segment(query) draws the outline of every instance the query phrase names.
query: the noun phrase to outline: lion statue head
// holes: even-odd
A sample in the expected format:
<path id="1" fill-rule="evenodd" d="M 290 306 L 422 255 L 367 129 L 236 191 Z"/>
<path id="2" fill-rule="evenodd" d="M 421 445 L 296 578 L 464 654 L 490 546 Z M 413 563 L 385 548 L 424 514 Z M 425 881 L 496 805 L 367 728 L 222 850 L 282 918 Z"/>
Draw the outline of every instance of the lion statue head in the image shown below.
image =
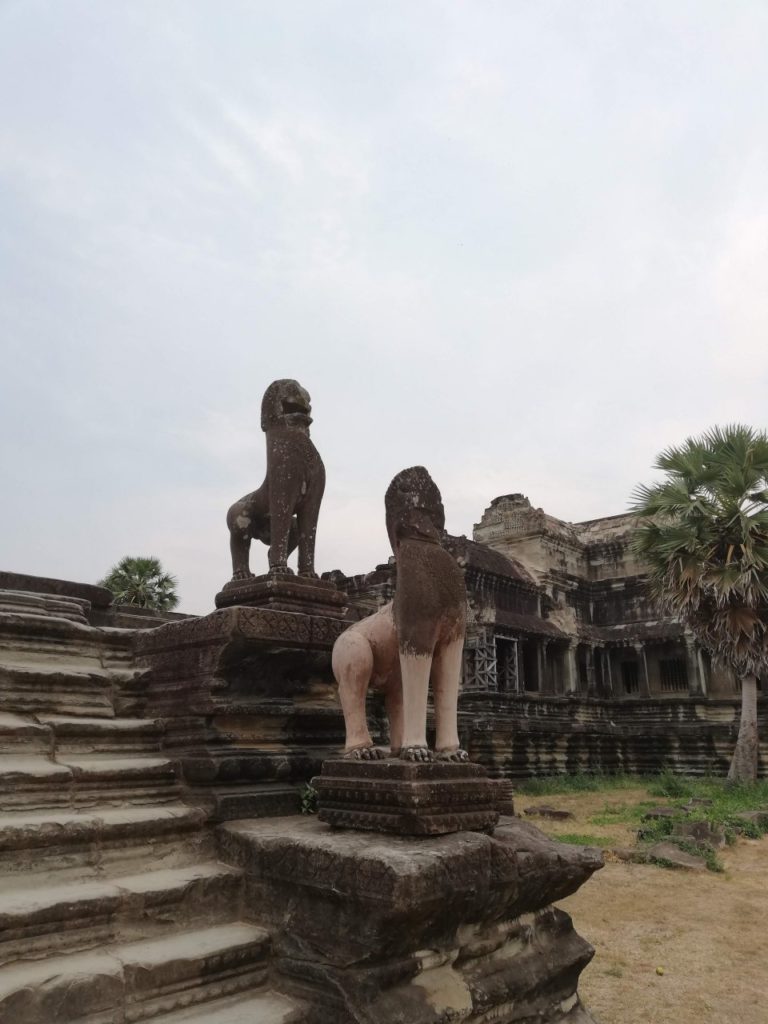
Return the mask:
<path id="1" fill-rule="evenodd" d="M 445 514 L 440 492 L 427 470 L 420 465 L 402 471 L 395 476 L 386 492 L 385 501 L 387 531 L 395 554 L 400 541 L 408 538 L 434 543 L 441 543 L 445 522 Z"/>
<path id="2" fill-rule="evenodd" d="M 298 426 L 307 427 L 312 423 L 310 394 L 294 379 L 280 379 L 271 383 L 264 393 L 261 410 L 261 427 L 264 432 L 279 426 Z"/>

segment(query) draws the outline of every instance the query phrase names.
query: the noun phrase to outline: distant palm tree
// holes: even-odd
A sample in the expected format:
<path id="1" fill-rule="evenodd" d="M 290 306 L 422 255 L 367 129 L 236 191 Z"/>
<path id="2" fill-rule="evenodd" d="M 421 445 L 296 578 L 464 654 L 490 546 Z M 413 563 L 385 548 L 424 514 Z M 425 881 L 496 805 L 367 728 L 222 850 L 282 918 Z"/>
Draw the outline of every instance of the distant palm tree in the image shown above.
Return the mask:
<path id="1" fill-rule="evenodd" d="M 111 591 L 118 603 L 138 606 L 163 611 L 170 611 L 178 605 L 179 598 L 176 592 L 177 579 L 164 571 L 159 560 L 153 557 L 125 557 L 114 566 L 99 584 Z"/>
<path id="2" fill-rule="evenodd" d="M 690 438 L 681 446 L 668 448 L 657 457 L 655 467 L 667 475 L 659 484 L 637 487 L 632 510 L 642 519 L 633 540 L 636 552 L 649 567 L 650 584 L 663 609 L 679 618 L 714 659 L 732 670 L 741 681 L 742 705 L 739 733 L 728 776 L 733 781 L 755 781 L 758 761 L 757 677 L 768 680 L 768 434 L 740 424 L 713 429 L 698 438 Z"/>

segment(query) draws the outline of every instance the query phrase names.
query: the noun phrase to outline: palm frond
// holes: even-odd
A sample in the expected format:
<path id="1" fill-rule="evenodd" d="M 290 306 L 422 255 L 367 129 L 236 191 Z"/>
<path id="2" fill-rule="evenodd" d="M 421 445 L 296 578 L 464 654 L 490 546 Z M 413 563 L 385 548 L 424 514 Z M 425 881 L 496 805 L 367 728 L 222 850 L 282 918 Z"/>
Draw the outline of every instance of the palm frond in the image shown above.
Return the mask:
<path id="1" fill-rule="evenodd" d="M 664 610 L 679 617 L 710 652 L 739 673 L 766 674 L 768 664 L 768 434 L 740 424 L 714 427 L 698 438 L 688 438 L 682 445 L 668 448 L 656 458 L 655 467 L 666 473 L 665 479 L 653 485 L 639 485 L 633 493 L 630 508 L 638 520 L 631 547 L 647 568 L 650 588 Z"/>

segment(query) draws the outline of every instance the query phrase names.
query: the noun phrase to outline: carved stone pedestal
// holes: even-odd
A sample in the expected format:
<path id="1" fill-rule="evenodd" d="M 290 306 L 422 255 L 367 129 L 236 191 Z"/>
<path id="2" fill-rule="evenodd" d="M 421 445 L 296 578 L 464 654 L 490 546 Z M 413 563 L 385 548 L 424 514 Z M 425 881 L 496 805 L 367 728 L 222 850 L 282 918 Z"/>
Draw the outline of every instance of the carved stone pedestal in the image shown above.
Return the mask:
<path id="1" fill-rule="evenodd" d="M 551 905 L 576 891 L 603 862 L 598 850 L 561 845 L 520 819 L 502 818 L 492 836 L 473 831 L 420 839 L 332 829 L 310 817 L 231 822 L 220 827 L 220 856 L 246 873 L 246 905 L 272 934 L 274 965 L 284 987 L 312 1007 L 306 1024 L 535 1024 L 595 1024 L 577 997 L 578 975 L 593 957 L 593 948 L 575 932 L 569 915 Z"/>
<path id="2" fill-rule="evenodd" d="M 137 663 L 144 675 L 135 684 L 141 687 L 144 702 L 134 713 L 165 720 L 166 751 L 181 764 L 184 777 L 198 801 L 210 800 L 216 817 L 229 818 L 298 812 L 300 804 L 299 788 L 321 769 L 322 761 L 344 746 L 344 727 L 331 670 L 331 648 L 346 623 L 334 615 L 282 611 L 267 607 L 232 606 L 199 618 L 192 618 L 141 633 L 136 639 Z"/>
<path id="3" fill-rule="evenodd" d="M 496 789 L 481 766 L 469 763 L 431 762 L 412 762 L 396 759 L 369 761 L 331 759 L 324 762 L 321 775 L 312 780 L 319 797 L 319 819 L 333 826 L 416 836 L 438 835 L 462 831 L 485 831 L 493 829 L 499 816 L 496 804 Z"/>
<path id="4" fill-rule="evenodd" d="M 282 574 L 274 573 L 226 583 L 215 599 L 216 608 L 236 606 L 264 607 L 279 611 L 324 615 L 336 618 L 343 617 L 347 596 L 328 580 L 307 578 L 287 573 Z"/>

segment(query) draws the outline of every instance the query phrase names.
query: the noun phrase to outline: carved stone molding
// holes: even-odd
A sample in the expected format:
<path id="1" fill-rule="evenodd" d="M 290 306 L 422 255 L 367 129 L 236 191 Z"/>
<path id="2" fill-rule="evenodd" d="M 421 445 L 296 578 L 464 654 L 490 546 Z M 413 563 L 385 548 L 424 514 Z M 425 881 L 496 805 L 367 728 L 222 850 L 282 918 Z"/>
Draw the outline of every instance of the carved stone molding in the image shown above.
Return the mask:
<path id="1" fill-rule="evenodd" d="M 460 831 L 485 831 L 494 829 L 499 816 L 496 806 L 497 791 L 481 766 L 468 763 L 429 762 L 419 763 L 395 759 L 372 761 L 333 759 L 324 762 L 321 775 L 312 781 L 319 794 L 319 819 L 334 826 L 407 835 L 437 835 Z"/>

